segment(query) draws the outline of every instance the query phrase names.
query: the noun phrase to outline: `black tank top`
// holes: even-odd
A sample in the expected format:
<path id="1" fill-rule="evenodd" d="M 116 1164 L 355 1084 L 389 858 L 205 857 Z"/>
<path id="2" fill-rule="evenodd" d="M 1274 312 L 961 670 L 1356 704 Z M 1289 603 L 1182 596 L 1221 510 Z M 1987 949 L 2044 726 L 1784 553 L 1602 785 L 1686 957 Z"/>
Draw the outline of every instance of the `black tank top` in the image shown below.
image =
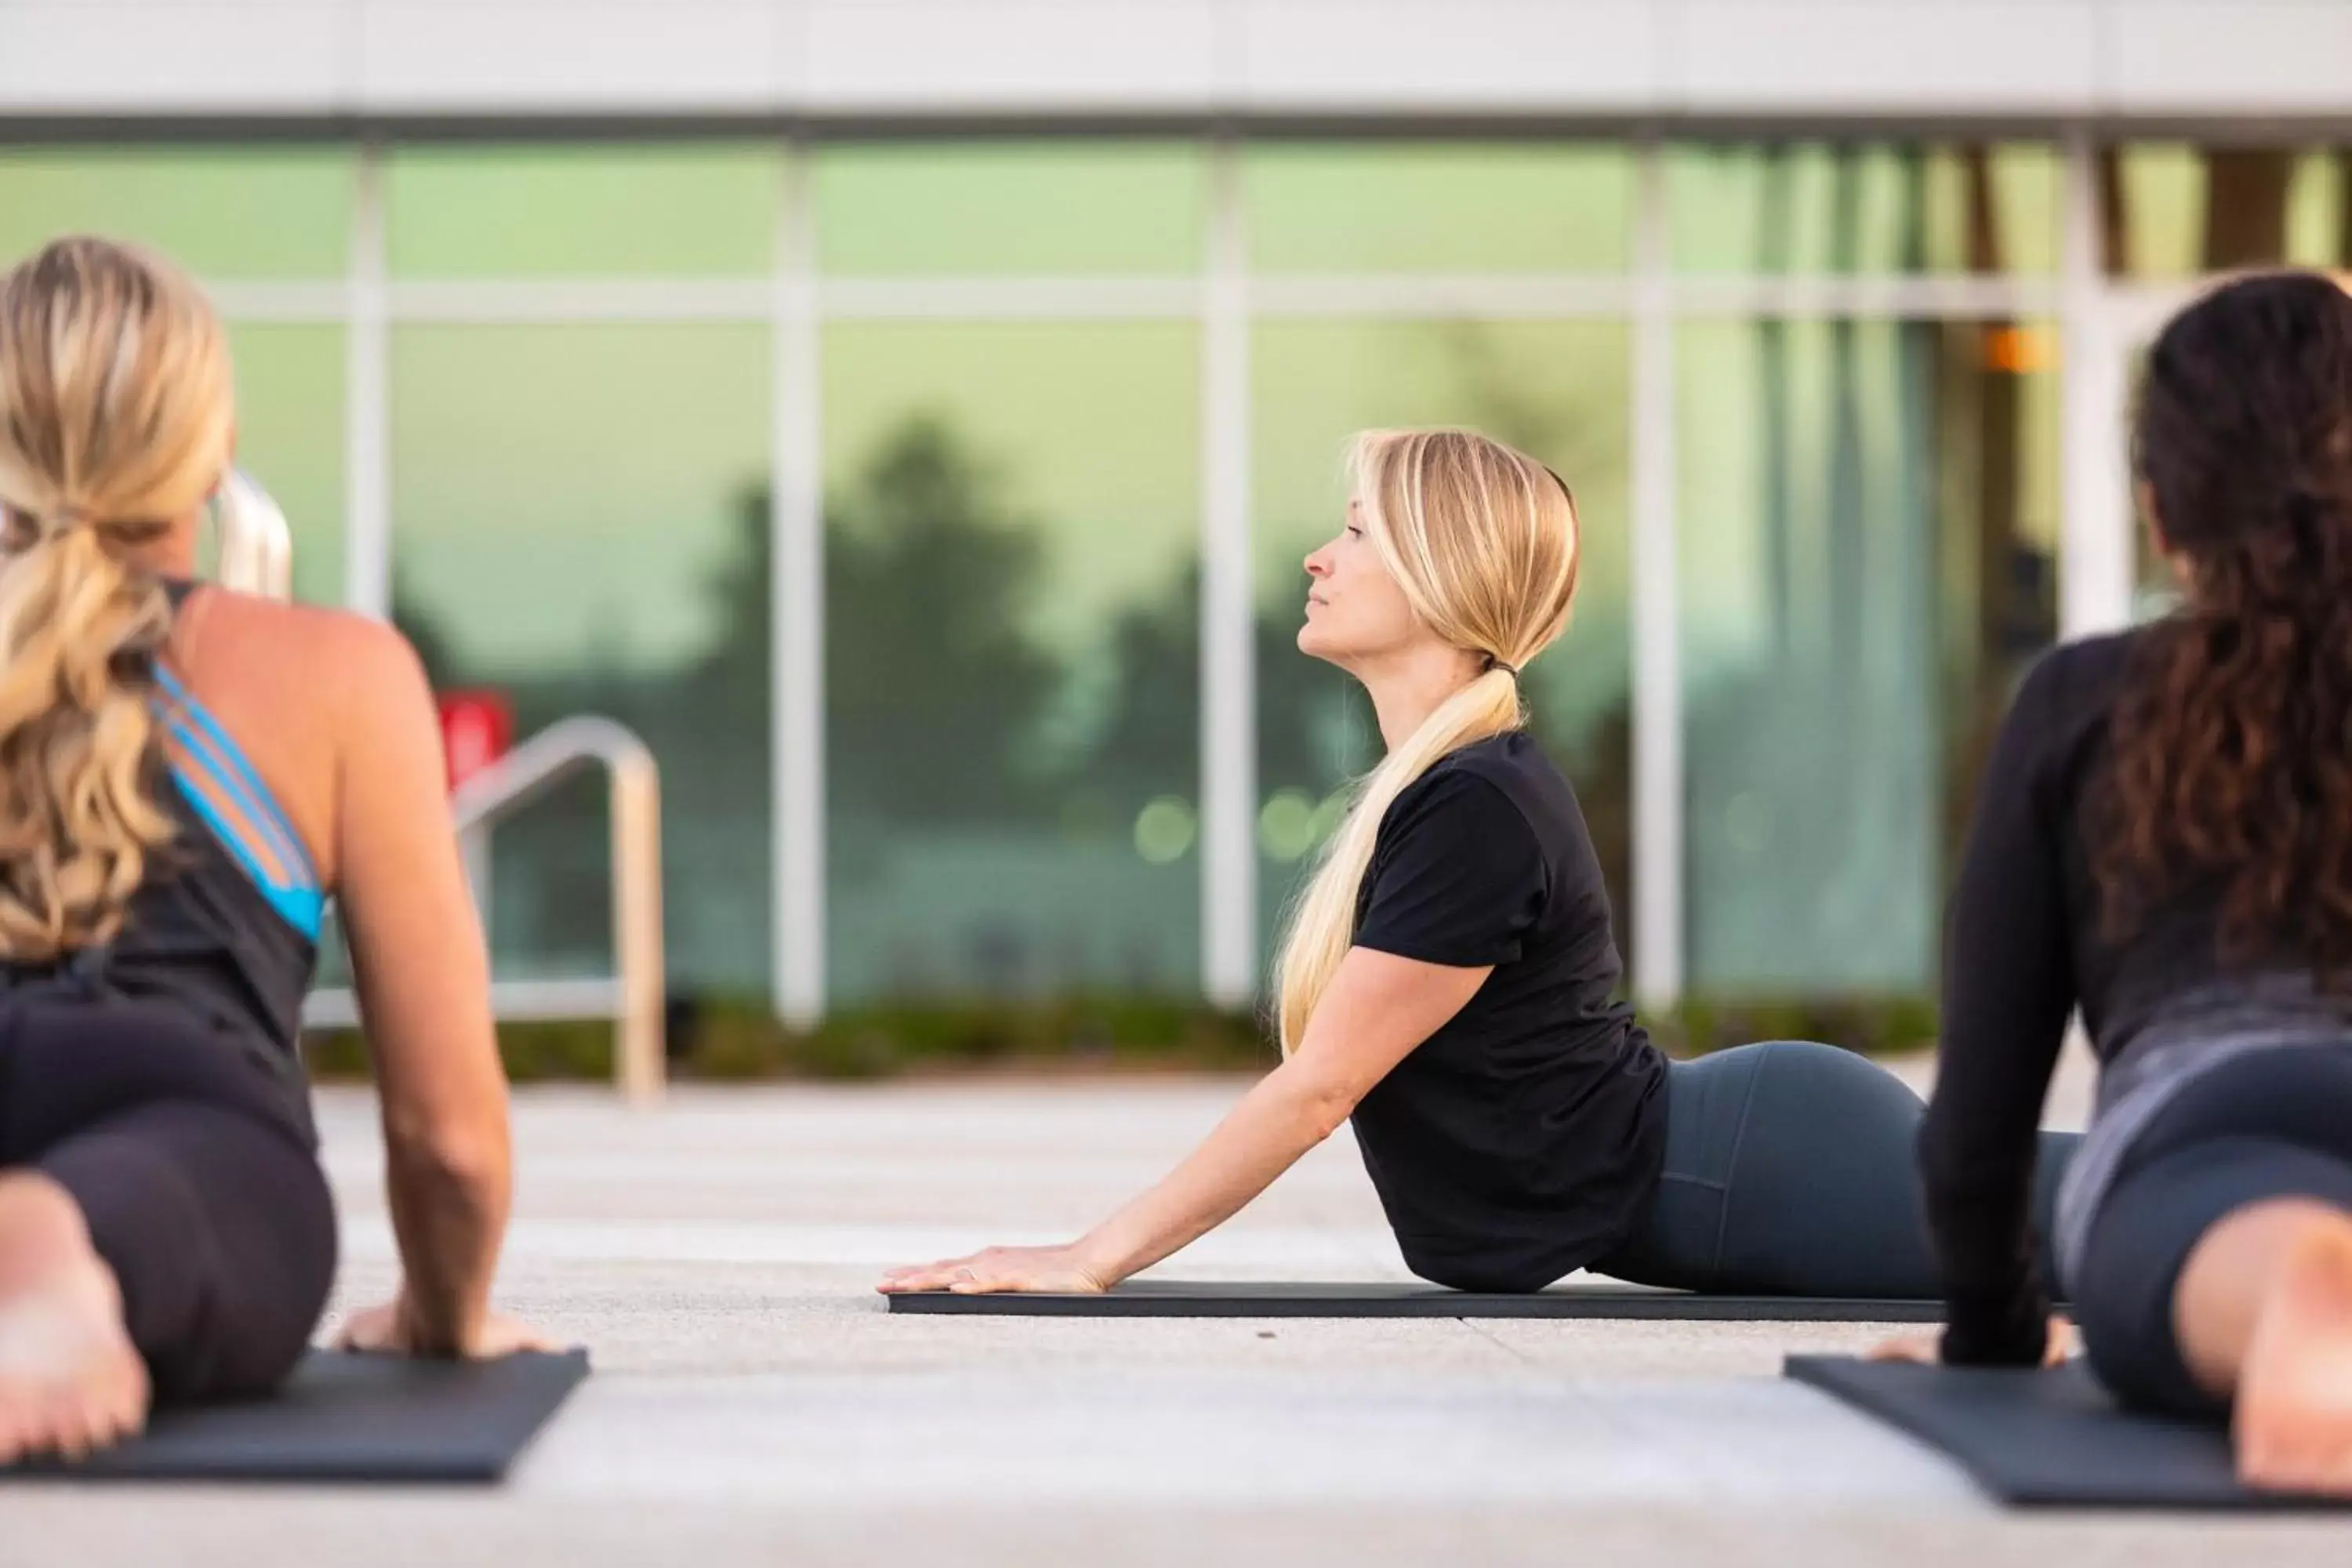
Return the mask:
<path id="1" fill-rule="evenodd" d="M 154 784 L 154 797 L 178 828 L 172 842 L 148 859 L 145 879 L 131 898 L 121 930 L 110 942 L 33 964 L 0 960 L 0 990 L 152 1000 L 183 1010 L 218 1034 L 282 1087 L 289 1108 L 306 1131 L 310 1127 L 308 1088 L 299 1056 L 300 1014 L 318 961 L 315 922 L 303 930 L 305 910 L 281 888 L 266 891 L 251 852 L 237 843 L 237 827 L 203 805 L 175 767 Z M 193 734 L 248 814 L 275 824 L 274 832 L 291 841 L 291 830 L 226 733 L 160 668 L 159 683 L 173 697 L 167 710 L 174 734 Z M 309 869 L 298 840 L 276 850 Z M 192 584 L 168 584 L 175 611 L 186 600 Z"/>

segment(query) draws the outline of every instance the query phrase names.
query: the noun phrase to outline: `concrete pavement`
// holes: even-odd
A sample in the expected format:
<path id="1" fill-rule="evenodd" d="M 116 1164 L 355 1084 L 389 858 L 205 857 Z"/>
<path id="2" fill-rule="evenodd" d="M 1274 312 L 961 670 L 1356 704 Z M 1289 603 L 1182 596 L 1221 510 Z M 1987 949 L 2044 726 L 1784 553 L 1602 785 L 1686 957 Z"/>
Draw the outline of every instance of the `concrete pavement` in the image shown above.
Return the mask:
<path id="1" fill-rule="evenodd" d="M 1422 1321 L 1090 1321 L 886 1316 L 870 1288 L 881 1267 L 997 1241 L 1066 1237 L 1165 1167 L 1233 1100 L 1237 1079 L 680 1089 L 660 1111 L 630 1113 L 595 1089 L 534 1090 L 518 1097 L 521 1181 L 503 1303 L 593 1348 L 599 1372 L 500 1489 L 491 1491 L 0 1488 L 0 1564 L 548 1563 L 943 1561 L 952 1563 L 1759 1563 L 1942 1564 L 2352 1561 L 2352 1521 L 2019 1517 L 1990 1507 L 1941 1458 L 1774 1374 L 1788 1351 L 1855 1349 L 1883 1331 L 1867 1326 Z M 1163 1272 L 1227 1278 L 1403 1278 L 1376 1203 L 1343 1136 Z M 388 1291 L 395 1272 L 369 1101 L 337 1090 L 321 1096 L 321 1127 L 347 1228 L 339 1310 Z M 2052 1121 L 2080 1122 L 2088 1078 L 2074 1066 L 2052 1098 Z"/>

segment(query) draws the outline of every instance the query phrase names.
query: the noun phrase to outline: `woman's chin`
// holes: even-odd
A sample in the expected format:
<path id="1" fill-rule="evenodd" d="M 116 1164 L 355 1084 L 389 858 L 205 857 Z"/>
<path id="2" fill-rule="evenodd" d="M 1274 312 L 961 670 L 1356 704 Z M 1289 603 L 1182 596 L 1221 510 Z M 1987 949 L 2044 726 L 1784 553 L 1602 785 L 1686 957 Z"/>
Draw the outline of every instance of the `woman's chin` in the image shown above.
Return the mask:
<path id="1" fill-rule="evenodd" d="M 1353 674 L 1354 668 L 1348 651 L 1323 639 L 1302 637 L 1298 641 L 1299 650 L 1308 657 L 1343 671 Z"/>

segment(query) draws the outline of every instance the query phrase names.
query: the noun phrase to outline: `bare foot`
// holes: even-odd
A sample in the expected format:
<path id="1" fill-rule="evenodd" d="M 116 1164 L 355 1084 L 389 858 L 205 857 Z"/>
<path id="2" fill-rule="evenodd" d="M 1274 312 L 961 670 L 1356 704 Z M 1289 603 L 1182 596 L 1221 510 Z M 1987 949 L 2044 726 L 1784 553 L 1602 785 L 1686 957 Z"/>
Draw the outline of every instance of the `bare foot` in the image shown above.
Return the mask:
<path id="1" fill-rule="evenodd" d="M 2286 1257 L 2263 1303 L 2240 1373 L 2234 1423 L 2239 1473 L 2248 1484 L 2272 1489 L 2352 1496 L 2352 1218 L 2319 1220 Z"/>
<path id="2" fill-rule="evenodd" d="M 0 1465 L 43 1454 L 79 1458 L 142 1427 L 151 1396 L 146 1372 L 122 1322 L 119 1289 L 111 1271 L 93 1251 L 79 1210 L 64 1191 L 44 1176 L 18 1171 L 0 1177 Z"/>

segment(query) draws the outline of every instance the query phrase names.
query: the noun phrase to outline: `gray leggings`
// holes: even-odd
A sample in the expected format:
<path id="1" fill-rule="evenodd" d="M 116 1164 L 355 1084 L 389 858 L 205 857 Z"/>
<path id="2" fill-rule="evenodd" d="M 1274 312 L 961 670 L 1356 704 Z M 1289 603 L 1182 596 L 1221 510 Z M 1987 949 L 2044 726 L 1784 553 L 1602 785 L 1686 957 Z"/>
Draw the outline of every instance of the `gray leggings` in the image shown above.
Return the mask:
<path id="1" fill-rule="evenodd" d="M 1745 1046 L 1670 1067 L 1667 1152 L 1660 1187 L 1630 1239 L 1592 1268 L 1634 1283 L 1713 1292 L 1875 1299 L 1940 1299 L 1943 1288 L 1927 1240 L 1915 1145 L 1924 1103 L 1893 1074 L 1853 1053 L 1811 1042 L 1777 1041 Z M 2047 1250 L 2058 1184 L 2080 1135 L 2042 1133 L 2032 1213 L 2044 1244 L 2043 1279 L 2056 1278 Z"/>

